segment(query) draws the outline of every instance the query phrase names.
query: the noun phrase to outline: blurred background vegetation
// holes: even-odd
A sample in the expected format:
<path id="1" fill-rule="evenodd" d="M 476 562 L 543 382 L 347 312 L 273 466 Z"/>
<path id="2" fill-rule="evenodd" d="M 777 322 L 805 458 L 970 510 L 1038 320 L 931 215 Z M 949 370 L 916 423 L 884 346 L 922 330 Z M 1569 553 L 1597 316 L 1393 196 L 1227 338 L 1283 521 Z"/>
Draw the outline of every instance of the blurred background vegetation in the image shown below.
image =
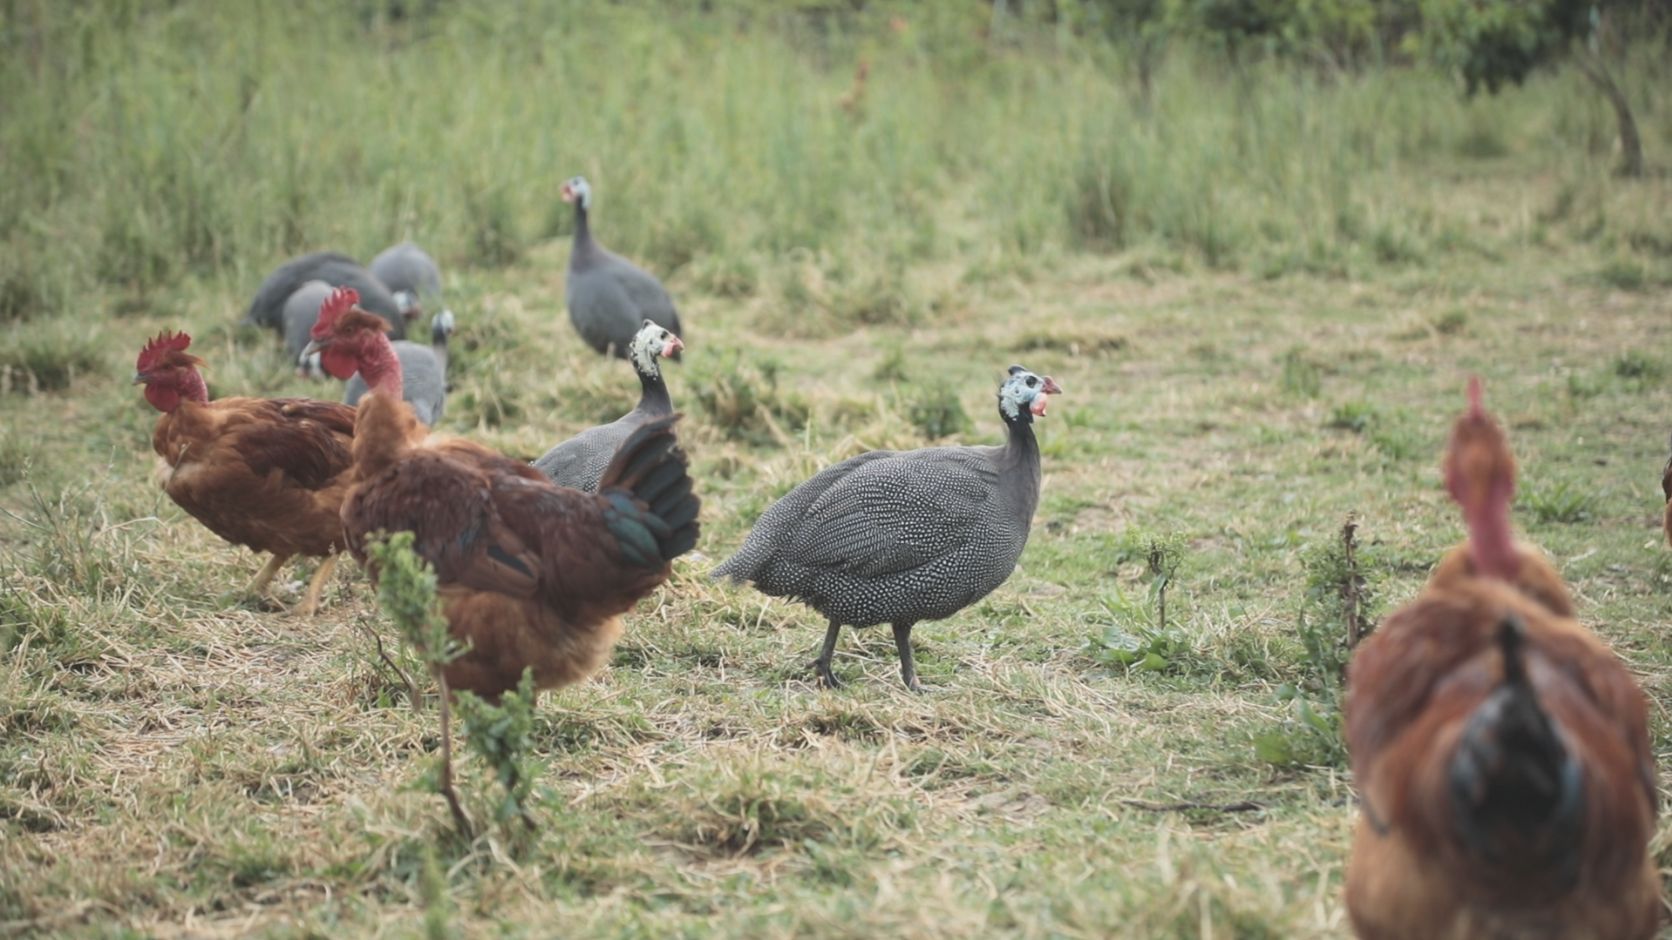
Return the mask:
<path id="1" fill-rule="evenodd" d="M 934 304 L 909 292 L 909 266 L 956 258 L 972 281 L 1012 274 L 1055 253 L 1136 251 L 1147 263 L 1332 275 L 1459 250 L 1495 251 L 1495 239 L 1542 240 L 1556 232 L 1620 243 L 1625 268 L 1660 278 L 1672 241 L 1664 207 L 1645 206 L 1643 218 L 1609 218 L 1598 195 L 1620 169 L 1662 175 L 1672 139 L 1670 18 L 1664 4 L 1528 0 L 956 0 L 925 4 L 780 0 L 594 4 L 541 0 L 307 0 L 280 4 L 243 0 L 3 0 L 0 20 L 0 320 L 50 319 L 67 310 L 157 311 L 194 280 L 242 298 L 283 257 L 328 246 L 366 257 L 397 238 L 415 237 L 451 266 L 507 266 L 535 242 L 568 232 L 556 184 L 577 172 L 593 179 L 605 241 L 692 288 L 728 297 L 774 292 L 789 306 L 845 312 L 860 323 L 910 322 Z M 1503 226 L 1456 209 L 1431 184 L 1466 166 L 1555 180 L 1554 197 L 1536 216 Z M 1622 148 L 1621 113 L 1629 113 L 1648 166 Z"/>

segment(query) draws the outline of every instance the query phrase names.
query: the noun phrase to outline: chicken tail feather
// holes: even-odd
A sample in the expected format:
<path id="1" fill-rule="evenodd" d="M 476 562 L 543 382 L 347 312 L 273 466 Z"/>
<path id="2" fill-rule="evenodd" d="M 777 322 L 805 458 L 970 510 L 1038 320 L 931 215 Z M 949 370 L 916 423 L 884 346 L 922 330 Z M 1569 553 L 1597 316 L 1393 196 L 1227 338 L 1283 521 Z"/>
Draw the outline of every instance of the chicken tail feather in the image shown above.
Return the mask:
<path id="1" fill-rule="evenodd" d="M 1530 869 L 1572 868 L 1576 878 L 1576 846 L 1583 801 L 1581 769 L 1537 697 L 1527 669 L 1525 626 L 1513 615 L 1500 624 L 1497 639 L 1503 662 L 1503 680 L 1470 716 L 1449 769 L 1452 795 L 1460 832 L 1472 850 L 1495 863 Z"/>
<path id="2" fill-rule="evenodd" d="M 657 567 L 692 549 L 698 537 L 700 500 L 693 492 L 688 472 L 688 461 L 672 430 L 682 415 L 675 414 L 647 422 L 633 432 L 618 449 L 600 479 L 599 494 L 609 506 L 604 520 L 628 562 L 643 567 Z"/>

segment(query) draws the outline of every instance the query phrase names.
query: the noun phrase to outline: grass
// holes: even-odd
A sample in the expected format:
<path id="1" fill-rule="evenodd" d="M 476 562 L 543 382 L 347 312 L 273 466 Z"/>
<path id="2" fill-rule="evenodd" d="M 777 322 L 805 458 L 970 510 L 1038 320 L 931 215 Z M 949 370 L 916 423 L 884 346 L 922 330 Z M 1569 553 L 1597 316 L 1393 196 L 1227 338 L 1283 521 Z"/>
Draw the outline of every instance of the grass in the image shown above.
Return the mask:
<path id="1" fill-rule="evenodd" d="M 1517 526 L 1554 556 L 1589 622 L 1622 653 L 1656 702 L 1672 693 L 1672 568 L 1657 530 L 1672 368 L 1661 279 L 1672 195 L 1664 175 L 1631 185 L 1608 176 L 1607 111 L 1574 75 L 1548 74 L 1498 100 L 1461 101 L 1439 77 L 1395 71 L 1328 81 L 1257 62 L 1249 85 L 1181 53 L 1157 77 L 1155 111 L 1141 115 L 1105 52 L 1048 37 L 989 53 L 955 4 L 909 15 L 899 32 L 874 13 L 824 24 L 796 11 L 704 19 L 626 6 L 583 17 L 453 9 L 394 18 L 378 5 L 119 5 L 103 19 L 24 2 L 7 26 L 0 147 L 0 363 L 27 374 L 0 403 L 0 932 L 66 934 L 412 935 L 1340 937 L 1347 931 L 1339 891 L 1354 809 L 1329 706 L 1318 638 L 1325 554 L 1351 512 L 1379 611 L 1408 599 L 1461 527 L 1438 481 L 1437 458 L 1471 372 L 1508 426 L 1522 469 Z M 632 616 L 611 666 L 592 682 L 543 697 L 526 729 L 536 834 L 459 839 L 429 784 L 439 743 L 431 696 L 420 713 L 366 631 L 396 639 L 360 573 L 341 568 L 314 623 L 222 602 L 259 564 L 201 529 L 155 490 L 148 408 L 125 376 L 135 349 L 162 326 L 191 329 L 216 394 L 335 394 L 279 369 L 271 338 L 233 326 L 261 274 L 292 251 L 335 246 L 363 256 L 409 234 L 441 257 L 459 326 L 445 430 L 528 457 L 635 401 L 630 372 L 585 350 L 562 314 L 568 223 L 554 186 L 578 171 L 596 184 L 598 235 L 664 277 L 689 325 L 684 362 L 667 370 L 705 507 L 703 542 Z M 926 696 L 904 693 L 887 632 L 847 632 L 840 692 L 815 689 L 809 665 L 823 631 L 815 613 L 705 580 L 769 501 L 826 464 L 868 448 L 999 440 L 993 390 L 1012 361 L 1055 377 L 1067 390 L 1039 425 L 1047 481 L 1027 552 L 1007 585 L 957 617 L 914 631 Z M 1643 59 L 1632 76 L 1652 160 L 1672 151 L 1664 67 Z M 502 794 L 493 769 L 460 748 L 461 787 L 478 810 Z M 859 55 L 873 61 L 863 113 L 837 109 Z M 1156 811 L 1156 805 L 1241 802 L 1254 812 Z M 1655 710 L 1655 751 L 1667 766 L 1672 729 Z M 1164 626 L 1151 547 L 1166 545 Z M 272 35 L 308 35 L 308 50 L 272 46 Z"/>

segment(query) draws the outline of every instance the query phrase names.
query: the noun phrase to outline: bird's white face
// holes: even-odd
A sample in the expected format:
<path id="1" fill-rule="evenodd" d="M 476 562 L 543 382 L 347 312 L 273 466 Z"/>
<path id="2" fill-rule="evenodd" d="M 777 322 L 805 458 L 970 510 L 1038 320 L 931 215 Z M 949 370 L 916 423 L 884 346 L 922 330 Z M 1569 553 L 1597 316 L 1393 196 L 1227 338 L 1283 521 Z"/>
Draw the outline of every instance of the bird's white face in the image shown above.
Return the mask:
<path id="1" fill-rule="evenodd" d="M 590 210 L 590 186 L 584 177 L 576 176 L 564 183 L 560 189 L 560 196 L 565 203 L 578 203 L 582 209 Z"/>
<path id="2" fill-rule="evenodd" d="M 327 378 L 321 362 L 321 355 L 317 352 L 303 354 L 299 357 L 297 365 L 297 376 L 317 380 Z"/>
<path id="3" fill-rule="evenodd" d="M 649 375 L 659 374 L 658 359 L 673 356 L 684 348 L 681 340 L 670 331 L 646 319 L 631 343 L 629 349 L 630 357 L 637 371 Z"/>
<path id="4" fill-rule="evenodd" d="M 999 390 L 1000 409 L 1007 419 L 1016 419 L 1025 408 L 1032 417 L 1043 417 L 1046 413 L 1049 395 L 1061 393 L 1062 389 L 1048 376 L 1041 377 L 1018 365 L 1011 367 L 1009 376 Z"/>

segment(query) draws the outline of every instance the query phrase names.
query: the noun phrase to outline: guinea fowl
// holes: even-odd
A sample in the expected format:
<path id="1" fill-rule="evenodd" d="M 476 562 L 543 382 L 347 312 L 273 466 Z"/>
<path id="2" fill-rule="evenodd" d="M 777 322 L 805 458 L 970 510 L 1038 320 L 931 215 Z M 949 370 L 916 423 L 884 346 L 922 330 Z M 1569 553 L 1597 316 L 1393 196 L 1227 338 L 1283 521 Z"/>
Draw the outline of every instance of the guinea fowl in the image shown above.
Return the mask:
<path id="1" fill-rule="evenodd" d="M 578 334 L 597 352 L 626 358 L 630 343 L 644 320 L 650 320 L 678 335 L 683 335 L 677 312 L 666 290 L 658 280 L 629 261 L 599 245 L 590 232 L 588 217 L 590 206 L 590 185 L 579 175 L 561 185 L 560 198 L 575 206 L 575 226 L 565 292 L 571 321 Z"/>
<path id="2" fill-rule="evenodd" d="M 393 341 L 392 345 L 400 364 L 403 376 L 403 397 L 412 407 L 415 415 L 424 426 L 433 427 L 443 416 L 448 387 L 446 374 L 449 338 L 454 331 L 455 322 L 452 311 L 443 309 L 431 321 L 431 344 L 427 346 L 404 340 Z M 357 371 L 348 381 L 344 399 L 345 404 L 357 405 L 369 389 L 365 380 Z"/>
<path id="3" fill-rule="evenodd" d="M 364 566 L 366 543 L 378 533 L 413 532 L 415 551 L 435 569 L 441 605 L 452 635 L 469 647 L 440 670 L 448 686 L 494 699 L 517 686 L 525 669 L 532 669 L 536 688 L 547 689 L 578 681 L 600 668 L 622 631 L 620 616 L 669 577 L 672 559 L 692 549 L 697 538 L 700 501 L 692 492 L 686 459 L 672 431 L 678 414 L 656 419 L 638 428 L 618 450 L 594 495 L 556 486 L 531 466 L 468 441 L 426 433 L 403 400 L 399 362 L 377 319 L 353 306 L 353 291 L 339 290 L 322 311 L 313 335 L 326 372 L 344 378 L 359 370 L 371 387 L 356 413 L 353 453 L 354 482 L 342 508 L 342 529 L 350 549 Z"/>
<path id="4" fill-rule="evenodd" d="M 635 430 L 651 420 L 674 412 L 659 363 L 660 358 L 675 356 L 683 347 L 682 341 L 668 330 L 647 319 L 631 343 L 629 359 L 638 375 L 642 388 L 640 401 L 632 411 L 611 423 L 590 428 L 552 448 L 534 462 L 534 466 L 557 484 L 588 492 L 595 492 L 600 478 L 618 448 Z"/>
<path id="5" fill-rule="evenodd" d="M 368 269 L 391 291 L 404 316 L 409 320 L 416 320 L 422 313 L 426 303 L 440 304 L 442 289 L 440 271 L 433 258 L 416 244 L 406 241 L 388 248 L 374 257 Z"/>
<path id="6" fill-rule="evenodd" d="M 360 295 L 362 308 L 390 322 L 392 336 L 399 339 L 405 335 L 406 320 L 393 294 L 373 273 L 348 256 L 335 252 L 314 252 L 290 260 L 273 271 L 261 284 L 246 313 L 245 322 L 285 332 L 284 306 L 288 298 L 309 281 L 318 280 L 335 287 L 351 287 Z"/>
<path id="7" fill-rule="evenodd" d="M 301 361 L 301 353 L 310 341 L 310 331 L 317 318 L 320 307 L 333 289 L 332 285 L 320 280 L 311 280 L 298 287 L 284 302 L 282 309 L 282 326 L 287 354 L 290 362 L 297 363 L 299 372 L 308 377 L 321 377 L 322 373 L 309 369 L 307 363 Z"/>
<path id="8" fill-rule="evenodd" d="M 906 687 L 919 689 L 909 635 L 916 622 L 946 618 L 987 595 L 1010 577 L 1026 543 L 1039 496 L 1042 465 L 1031 421 L 1046 414 L 1047 396 L 1062 391 L 1052 379 L 1013 365 L 998 394 L 999 413 L 1009 429 L 1006 445 L 929 448 L 905 452 L 871 451 L 825 469 L 768 507 L 736 554 L 715 569 L 714 577 L 753 582 L 764 594 L 801 599 L 829 620 L 816 668 L 819 678 L 830 688 L 838 685 L 830 665 L 841 626 L 892 625 Z"/>

